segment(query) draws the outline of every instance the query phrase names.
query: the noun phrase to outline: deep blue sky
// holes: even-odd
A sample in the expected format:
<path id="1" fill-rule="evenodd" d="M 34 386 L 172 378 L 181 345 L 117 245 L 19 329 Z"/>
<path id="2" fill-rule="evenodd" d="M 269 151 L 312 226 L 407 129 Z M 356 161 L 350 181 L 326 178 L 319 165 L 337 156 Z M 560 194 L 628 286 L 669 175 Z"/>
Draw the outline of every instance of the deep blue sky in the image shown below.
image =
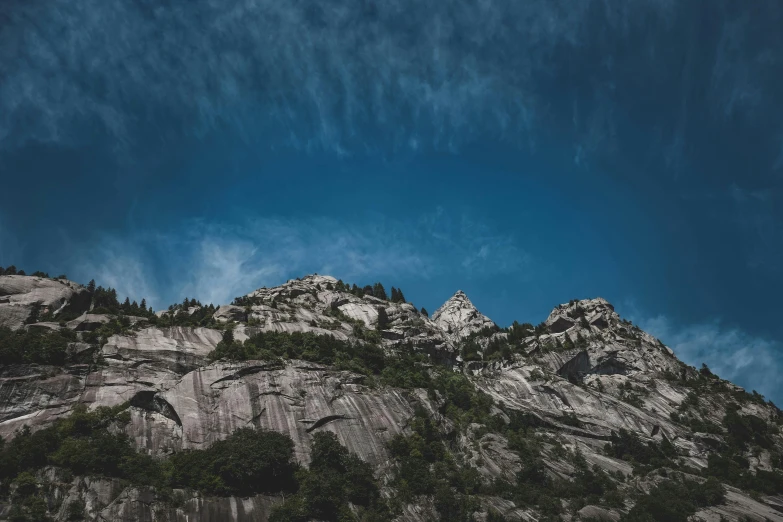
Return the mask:
<path id="1" fill-rule="evenodd" d="M 378 281 L 401 287 L 409 300 L 432 311 L 459 288 L 499 324 L 542 321 L 553 306 L 570 299 L 604 296 L 622 313 L 658 336 L 690 364 L 706 362 L 720 374 L 783 403 L 781 297 L 783 293 L 783 215 L 780 207 L 783 147 L 783 5 L 773 2 L 432 0 L 288 2 L 264 0 L 82 0 L 7 0 L 0 7 L 0 264 L 66 274 L 82 283 L 92 279 L 161 308 L 186 296 L 219 303 L 257 288 L 316 271 L 359 283 Z"/>

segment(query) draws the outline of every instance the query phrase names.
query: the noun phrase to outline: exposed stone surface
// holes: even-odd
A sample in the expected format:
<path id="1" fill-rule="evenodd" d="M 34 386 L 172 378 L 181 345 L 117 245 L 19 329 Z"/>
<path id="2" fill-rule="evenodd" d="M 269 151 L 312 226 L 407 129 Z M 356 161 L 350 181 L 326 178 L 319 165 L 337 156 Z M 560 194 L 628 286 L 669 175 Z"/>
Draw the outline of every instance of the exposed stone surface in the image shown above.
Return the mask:
<path id="1" fill-rule="evenodd" d="M 594 505 L 587 505 L 578 511 L 579 516 L 585 519 L 612 522 L 618 521 L 620 518 L 620 514 L 616 512 Z"/>
<path id="2" fill-rule="evenodd" d="M 67 327 L 76 331 L 93 331 L 99 328 L 103 325 L 111 321 L 111 316 L 104 314 L 84 314 L 79 317 L 67 323 Z"/>
<path id="3" fill-rule="evenodd" d="M 707 457 L 726 440 L 724 434 L 696 433 L 672 417 L 689 401 L 689 389 L 666 376 L 694 378 L 696 371 L 681 364 L 661 342 L 623 320 L 605 299 L 578 300 L 556 307 L 545 322 L 548 331 L 513 341 L 516 355 L 509 360 L 459 362 L 455 356 L 466 338 L 476 333 L 481 348 L 510 337 L 476 309 L 464 293 L 458 292 L 427 319 L 411 303 L 396 303 L 336 290 L 336 278 L 313 275 L 249 293 L 241 306 L 221 305 L 213 315 L 220 329 L 233 322 L 235 340 L 242 341 L 259 331 L 308 332 L 354 341 L 378 328 L 379 315 L 389 321 L 375 334 L 389 355 L 405 342 L 468 375 L 474 386 L 495 400 L 494 414 L 509 419 L 497 405 L 533 416 L 548 438 L 541 441 L 541 459 L 550 478 L 568 478 L 577 471 L 573 463 L 562 457 L 564 451 L 579 452 L 592 470 L 594 465 L 616 477 L 633 477 L 633 464 L 607 456 L 603 447 L 620 428 L 636 433 L 644 441 L 670 440 L 683 462 L 696 469 L 707 467 Z M 424 390 L 406 390 L 366 384 L 364 376 L 304 361 L 211 362 L 207 356 L 224 336 L 219 329 L 182 327 L 147 327 L 132 320 L 136 327 L 110 338 L 103 346 L 87 344 L 84 334 L 68 348 L 72 353 L 95 354 L 93 364 L 72 364 L 61 368 L 32 365 L 0 366 L 0 435 L 7 438 L 24 425 L 37 429 L 68 413 L 80 402 L 91 408 L 128 403 L 131 420 L 125 429 L 138 449 L 154 455 L 208 446 L 242 427 L 268 428 L 291 436 L 297 462 L 308 463 L 312 436 L 319 431 L 334 431 L 340 442 L 374 467 L 381 478 L 389 474 L 388 442 L 396 433 L 410 434 L 409 423 L 417 406 L 423 407 L 449 438 L 460 461 L 475 468 L 486 485 L 497 479 L 512 480 L 526 464 L 502 436 L 474 423 L 459 430 L 438 411 L 442 400 Z M 116 480 L 58 475 L 63 472 L 49 467 L 47 480 L 58 484 L 50 492 L 52 505 L 65 506 L 69 500 L 83 499 L 90 520 L 264 521 L 278 498 L 262 496 L 247 498 L 203 498 L 188 492 L 177 509 L 161 501 L 152 490 L 132 488 Z M 20 328 L 36 303 L 47 309 L 87 311 L 82 288 L 74 283 L 21 276 L 0 276 L 0 323 Z M 698 513 L 703 520 L 739 520 L 741 516 L 781 521 L 781 498 L 754 499 L 730 487 L 726 503 Z M 490 507 L 510 520 L 537 520 L 540 516 L 532 509 L 495 496 L 479 496 L 481 521 Z M 721 396 L 698 397 L 700 420 L 720 425 L 728 404 Z M 400 520 L 422 521 L 438 517 L 431 498 L 422 498 L 404 507 Z M 621 511 L 588 504 L 570 518 L 617 520 Z M 92 331 L 113 317 L 86 313 L 66 325 L 78 332 Z M 766 419 L 779 413 L 770 404 L 746 403 L 740 411 Z M 769 450 L 748 455 L 752 469 L 773 469 Z M 655 479 L 634 477 L 622 487 L 648 491 Z M 57 329 L 59 323 L 34 323 L 26 328 Z M 775 449 L 783 448 L 783 439 L 775 434 Z M 67 516 L 62 506 L 56 514 L 58 521 Z M 0 520 L 8 508 L 0 506 Z"/>
<path id="4" fill-rule="evenodd" d="M 243 307 L 231 305 L 221 305 L 216 311 L 214 315 L 215 319 L 220 322 L 239 321 L 243 322 L 247 320 L 247 313 Z"/>
<path id="5" fill-rule="evenodd" d="M 34 307 L 39 307 L 39 314 L 52 313 L 55 317 L 66 310 L 77 312 L 87 311 L 90 304 L 90 296 L 85 288 L 73 282 L 63 279 L 52 279 L 39 277 L 14 275 L 0 276 L 0 325 L 14 329 L 22 327 L 33 311 Z"/>
<path id="6" fill-rule="evenodd" d="M 263 331 L 301 332 L 311 332 L 321 335 L 327 334 L 343 340 L 355 339 L 353 323 L 359 322 L 369 329 L 377 328 L 379 309 L 383 308 L 389 320 L 387 327 L 380 333 L 385 346 L 392 347 L 405 342 L 431 353 L 439 353 L 447 357 L 454 352 L 454 346 L 439 326 L 422 314 L 411 303 L 394 303 L 369 296 L 358 297 L 349 293 L 334 290 L 337 280 L 329 276 L 311 275 L 300 279 L 291 280 L 277 287 L 259 289 L 247 295 L 253 302 L 248 320 Z"/>
<path id="7" fill-rule="evenodd" d="M 477 332 L 487 327 L 492 327 L 496 324 L 487 317 L 480 313 L 470 300 L 465 293 L 460 290 L 440 307 L 432 316 L 432 321 L 442 330 L 443 330 L 449 339 L 456 342 L 465 338 L 472 333 Z"/>

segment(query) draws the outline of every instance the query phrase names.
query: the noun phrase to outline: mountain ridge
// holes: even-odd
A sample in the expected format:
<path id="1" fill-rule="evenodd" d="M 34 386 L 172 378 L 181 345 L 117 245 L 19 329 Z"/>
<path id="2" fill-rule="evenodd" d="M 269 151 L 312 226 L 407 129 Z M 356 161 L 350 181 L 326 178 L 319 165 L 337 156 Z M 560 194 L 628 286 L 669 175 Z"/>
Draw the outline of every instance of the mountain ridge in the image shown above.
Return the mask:
<path id="1" fill-rule="evenodd" d="M 504 329 L 482 314 L 460 289 L 430 317 L 405 300 L 401 290 L 393 288 L 391 299 L 380 284 L 360 288 L 329 276 L 313 274 L 270 288 L 260 288 L 217 308 L 190 300 L 156 313 L 131 304 L 103 298 L 113 291 L 43 277 L 0 275 L 0 323 L 6 330 L 0 340 L 0 435 L 10 442 L 24 425 L 43 432 L 74 412 L 77 404 L 121 408 L 128 421 L 117 427 L 139 454 L 165 460 L 189 451 L 207 451 L 240 429 L 269 430 L 291 437 L 294 462 L 306 467 L 317 433 L 333 433 L 341 445 L 374 468 L 379 490 L 396 509 L 397 520 L 454 519 L 439 502 L 447 494 L 473 508 L 474 517 L 516 520 L 632 519 L 658 489 L 662 471 L 687 481 L 716 481 L 723 492 L 719 503 L 695 502 L 693 510 L 706 520 L 783 519 L 781 411 L 773 404 L 715 376 L 705 367 L 699 370 L 680 362 L 670 348 L 622 318 L 603 297 L 558 304 L 540 325 L 516 323 Z M 259 492 L 241 515 L 229 508 L 231 496 L 209 500 L 200 489 L 184 489 L 185 507 L 169 508 L 158 489 L 129 489 L 110 476 L 91 486 L 78 477 L 48 501 L 50 516 L 65 521 L 68 502 L 83 502 L 86 519 L 152 520 L 155 506 L 173 520 L 267 520 L 282 498 Z M 427 436 L 450 458 L 451 473 L 472 475 L 472 490 L 435 472 L 443 463 L 417 451 L 425 460 L 399 453 L 395 442 Z M 21 350 L 17 361 L 11 345 L 24 337 L 55 340 L 64 348 L 61 358 Z M 441 488 L 407 491 L 400 481 L 414 463 Z M 573 493 L 586 470 L 605 488 L 587 504 L 580 505 Z M 45 478 L 61 472 L 50 465 L 38 472 L 39 489 L 54 482 Z M 147 515 L 136 511 L 141 494 L 151 495 Z M 548 500 L 549 491 L 562 491 L 558 507 Z M 19 506 L 11 495 L 0 516 Z M 353 505 L 354 515 L 361 518 L 364 507 Z"/>

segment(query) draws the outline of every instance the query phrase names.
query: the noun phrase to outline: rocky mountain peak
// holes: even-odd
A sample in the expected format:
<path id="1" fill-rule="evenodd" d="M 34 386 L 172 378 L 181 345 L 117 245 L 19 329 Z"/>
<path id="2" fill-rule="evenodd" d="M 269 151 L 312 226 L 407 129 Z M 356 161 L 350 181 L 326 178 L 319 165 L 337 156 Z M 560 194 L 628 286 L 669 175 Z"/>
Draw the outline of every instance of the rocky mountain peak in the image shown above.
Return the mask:
<path id="1" fill-rule="evenodd" d="M 424 435 L 450 462 L 479 479 L 488 494 L 474 497 L 476 520 L 487 520 L 490 512 L 502 509 L 505 520 L 540 520 L 552 504 L 569 510 L 566 520 L 619 520 L 655 502 L 668 503 L 673 491 L 703 486 L 711 488 L 711 505 L 692 506 L 704 520 L 783 520 L 781 502 L 782 412 L 755 392 L 751 394 L 709 372 L 682 364 L 661 342 L 619 316 L 604 298 L 573 300 L 555 307 L 544 324 L 516 323 L 501 330 L 459 290 L 429 318 L 403 298 L 383 298 L 328 276 L 313 274 L 236 298 L 231 306 L 178 305 L 178 312 L 129 316 L 117 300 L 91 307 L 109 289 L 89 290 L 69 281 L 30 276 L 0 275 L 0 436 L 6 440 L 3 462 L 24 462 L 8 456 L 19 447 L 33 455 L 37 448 L 12 442 L 25 424 L 34 431 L 59 429 L 65 416 L 79 413 L 76 405 L 105 406 L 119 412 L 109 427 L 103 422 L 95 438 L 121 428 L 131 455 L 155 456 L 154 461 L 175 465 L 184 450 L 212 459 L 212 446 L 222 440 L 233 445 L 250 431 L 281 434 L 290 444 L 293 461 L 307 465 L 320 432 L 331 432 L 347 450 L 376 470 L 377 486 L 394 499 L 406 459 L 424 459 L 409 449 Z M 52 520 L 71 520 L 71 506 L 83 507 L 82 520 L 222 520 L 264 522 L 283 498 L 261 490 L 230 489 L 217 496 L 200 491 L 201 469 L 192 474 L 200 481 L 185 484 L 183 505 L 175 509 L 155 493 L 155 484 L 131 485 L 123 475 L 83 477 L 65 465 L 32 468 L 40 492 L 46 495 Z M 518 503 L 504 492 L 539 485 L 525 482 L 532 460 L 570 498 Z M 382 518 L 396 521 L 452 520 L 426 495 L 417 496 L 404 516 Z M 0 498 L 0 518 L 18 507 L 19 494 Z M 419 468 L 427 481 L 441 480 L 436 465 L 422 460 Z M 614 497 L 594 495 L 585 478 L 601 483 Z M 0 486 L 14 483 L 18 469 L 8 468 Z M 667 479 L 666 496 L 647 494 Z M 427 414 L 427 433 L 421 432 L 416 418 Z M 390 450 L 394 441 L 405 441 L 404 451 Z M 521 455 L 510 437 L 529 448 Z M 731 462 L 731 473 L 713 463 Z M 223 343 L 228 325 L 234 340 Z M 584 505 L 585 495 L 592 494 L 594 504 Z M 689 520 L 686 515 L 655 520 Z"/>
<path id="2" fill-rule="evenodd" d="M 432 316 L 432 321 L 453 341 L 458 341 L 465 338 L 474 332 L 479 331 L 487 327 L 492 327 L 496 325 L 491 319 L 480 313 L 467 296 L 462 290 L 458 290 L 455 294 L 442 305 Z"/>
<path id="3" fill-rule="evenodd" d="M 578 324 L 585 328 L 593 325 L 600 330 L 605 329 L 620 322 L 620 317 L 615 311 L 613 305 L 603 298 L 599 297 L 593 299 L 573 300 L 554 308 L 545 322 L 551 332 L 556 333 L 563 332 Z"/>

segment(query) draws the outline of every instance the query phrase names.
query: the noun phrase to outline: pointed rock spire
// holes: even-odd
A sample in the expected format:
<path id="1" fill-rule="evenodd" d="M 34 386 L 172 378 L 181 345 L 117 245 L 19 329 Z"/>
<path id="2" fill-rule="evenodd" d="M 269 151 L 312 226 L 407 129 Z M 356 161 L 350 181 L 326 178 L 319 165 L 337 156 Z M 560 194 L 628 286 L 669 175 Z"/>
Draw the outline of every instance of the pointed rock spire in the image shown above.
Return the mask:
<path id="1" fill-rule="evenodd" d="M 451 340 L 455 342 L 465 338 L 472 333 L 487 327 L 496 326 L 492 320 L 480 313 L 463 291 L 459 290 L 436 311 L 432 316 L 432 320 L 445 334 Z"/>

